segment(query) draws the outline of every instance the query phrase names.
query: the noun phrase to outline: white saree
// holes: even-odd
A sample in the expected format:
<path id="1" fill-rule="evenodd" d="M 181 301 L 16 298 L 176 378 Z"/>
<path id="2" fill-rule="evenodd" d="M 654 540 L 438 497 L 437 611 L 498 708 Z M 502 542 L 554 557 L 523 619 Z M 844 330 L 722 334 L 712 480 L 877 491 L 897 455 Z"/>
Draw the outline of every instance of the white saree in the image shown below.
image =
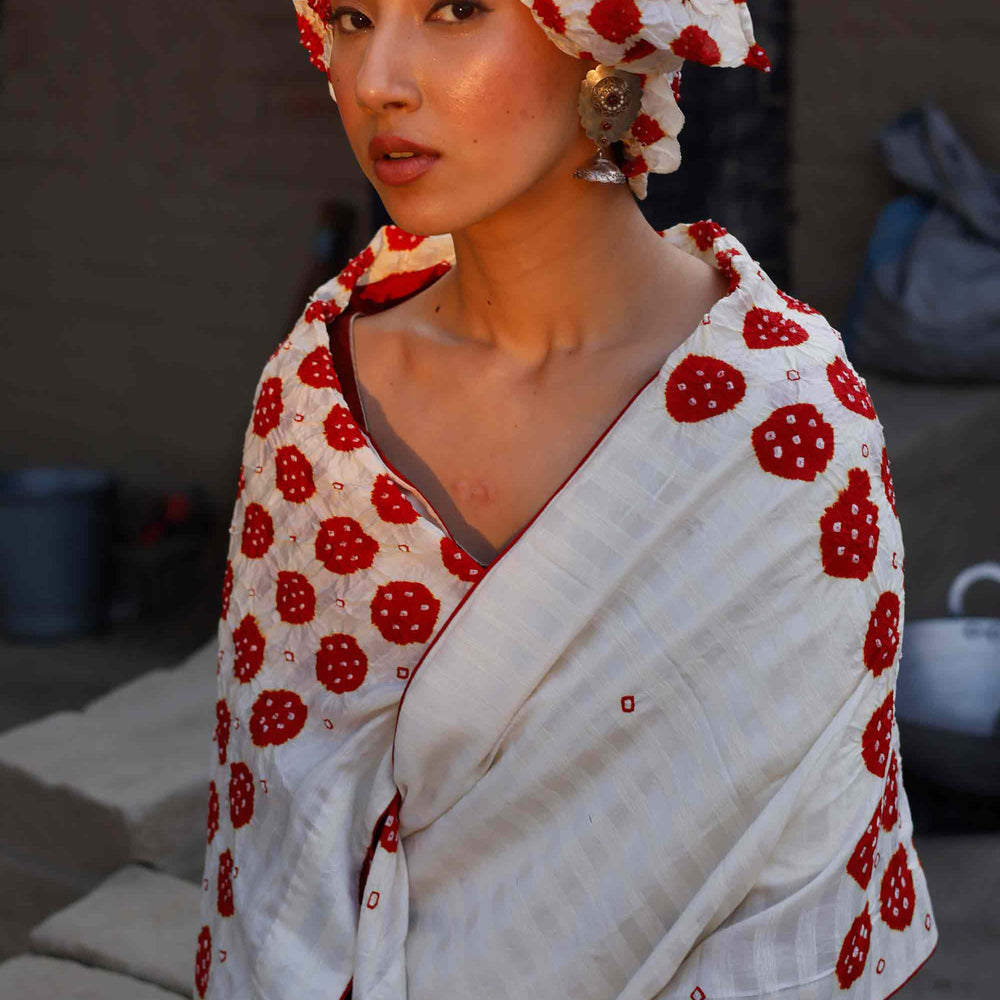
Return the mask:
<path id="1" fill-rule="evenodd" d="M 745 998 L 885 1000 L 927 960 L 939 938 L 925 879 L 914 847 L 893 700 L 903 616 L 903 549 L 880 423 L 835 331 L 814 309 L 779 291 L 735 237 L 708 221 L 664 230 L 662 238 L 724 270 L 732 288 L 638 393 L 522 533 L 484 570 L 458 548 L 433 510 L 385 461 L 353 418 L 330 359 L 326 321 L 354 306 L 383 307 L 431 283 L 454 262 L 450 237 L 414 237 L 388 226 L 316 298 L 264 368 L 247 434 L 220 625 L 219 701 L 195 986 L 199 997 L 274 1000 L 725 1000 Z"/>

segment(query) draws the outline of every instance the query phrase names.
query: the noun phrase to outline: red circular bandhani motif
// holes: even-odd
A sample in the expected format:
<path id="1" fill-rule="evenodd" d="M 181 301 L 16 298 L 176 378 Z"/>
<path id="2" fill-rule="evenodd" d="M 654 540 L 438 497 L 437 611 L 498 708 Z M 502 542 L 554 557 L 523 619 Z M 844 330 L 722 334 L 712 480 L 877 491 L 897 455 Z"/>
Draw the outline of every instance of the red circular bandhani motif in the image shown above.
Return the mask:
<path id="1" fill-rule="evenodd" d="M 371 621 L 386 640 L 401 645 L 426 642 L 430 638 L 440 610 L 440 602 L 426 586 L 416 581 L 393 581 L 378 588 L 370 606 Z"/>
<path id="2" fill-rule="evenodd" d="M 324 45 L 322 40 L 305 17 L 297 15 L 297 24 L 301 43 L 308 53 L 310 63 L 319 70 L 326 73 L 327 68 L 323 60 Z"/>
<path id="3" fill-rule="evenodd" d="M 440 550 L 443 564 L 448 571 L 464 582 L 473 582 L 481 578 L 484 572 L 483 567 L 459 547 L 451 538 L 445 536 L 440 539 Z"/>
<path id="4" fill-rule="evenodd" d="M 321 522 L 315 541 L 315 554 L 327 570 L 344 575 L 371 567 L 380 547 L 377 540 L 364 532 L 358 521 L 347 517 L 332 517 Z"/>
<path id="5" fill-rule="evenodd" d="M 678 56 L 684 59 L 710 66 L 717 65 L 721 60 L 721 50 L 716 42 L 707 31 L 695 25 L 690 25 L 684 29 L 678 37 L 671 44 L 671 50 Z"/>
<path id="6" fill-rule="evenodd" d="M 886 782 L 882 800 L 881 817 L 881 824 L 884 832 L 890 832 L 899 819 L 898 808 L 898 759 L 895 751 L 891 751 L 889 764 L 887 769 Z"/>
<path id="7" fill-rule="evenodd" d="M 240 551 L 246 556 L 253 559 L 264 557 L 274 540 L 274 532 L 273 521 L 267 510 L 260 503 L 251 503 L 245 508 Z"/>
<path id="8" fill-rule="evenodd" d="M 884 923 L 894 930 L 900 931 L 906 929 L 913 920 L 915 901 L 915 892 L 912 873 L 908 865 L 905 847 L 901 842 L 890 859 L 882 878 L 880 889 L 880 915 Z"/>
<path id="9" fill-rule="evenodd" d="M 760 465 L 765 471 L 783 478 L 807 481 L 812 481 L 823 472 L 834 453 L 834 430 L 816 407 L 808 403 L 799 403 L 776 409 L 767 419 L 752 431 L 752 443 Z"/>
<path id="10" fill-rule="evenodd" d="M 275 376 L 267 379 L 263 382 L 255 404 L 252 424 L 253 432 L 258 436 L 263 438 L 278 425 L 283 408 L 282 395 L 282 381 L 280 377 Z"/>
<path id="11" fill-rule="evenodd" d="M 342 311 L 341 307 L 333 300 L 314 300 L 308 304 L 303 317 L 306 322 L 318 321 L 325 322 L 329 322 L 336 318 Z"/>
<path id="12" fill-rule="evenodd" d="M 331 409 L 324 421 L 324 432 L 327 443 L 337 451 L 346 452 L 362 447 L 364 443 L 364 439 L 348 408 L 336 403 Z"/>
<path id="13" fill-rule="evenodd" d="M 746 382 L 741 372 L 730 364 L 714 357 L 693 354 L 688 356 L 674 369 L 665 386 L 665 399 L 667 412 L 678 422 L 692 423 L 714 417 L 733 409 L 744 397 L 746 390 Z"/>
<path id="14" fill-rule="evenodd" d="M 622 63 L 627 63 L 641 59 L 656 51 L 656 47 L 647 40 L 643 38 L 638 41 L 627 50 L 622 58 Z"/>
<path id="15" fill-rule="evenodd" d="M 766 52 L 760 45 L 755 45 L 749 49 L 743 64 L 766 72 L 771 71 L 771 64 Z"/>
<path id="16" fill-rule="evenodd" d="M 332 18 L 332 5 L 331 0 L 308 0 L 308 5 L 324 22 L 329 23 Z"/>
<path id="17" fill-rule="evenodd" d="M 382 521 L 395 524 L 413 524 L 418 518 L 417 512 L 396 483 L 386 474 L 381 474 L 376 477 L 370 496 L 371 501 Z"/>
<path id="18" fill-rule="evenodd" d="M 287 623 L 299 625 L 308 623 L 315 617 L 316 601 L 315 589 L 304 574 L 291 571 L 279 571 L 277 579 L 275 606 L 281 620 Z"/>
<path id="19" fill-rule="evenodd" d="M 651 145 L 663 138 L 665 134 L 657 121 L 648 115 L 643 113 L 638 116 L 631 126 L 631 132 L 634 138 L 643 145 Z"/>
<path id="20" fill-rule="evenodd" d="M 827 376 L 836 397 L 846 408 L 868 419 L 875 419 L 876 413 L 869 394 L 856 372 L 839 356 L 827 366 Z"/>
<path id="21" fill-rule="evenodd" d="M 234 675 L 240 683 L 248 683 L 259 671 L 263 663 L 266 641 L 258 626 L 254 616 L 248 613 L 233 632 L 234 650 Z"/>
<path id="22" fill-rule="evenodd" d="M 612 42 L 621 43 L 639 32 L 642 26 L 640 12 L 633 0 L 597 0 L 587 16 L 587 21 L 598 34 Z"/>
<path id="23" fill-rule="evenodd" d="M 197 952 L 195 960 L 195 984 L 199 998 L 204 999 L 208 986 L 212 956 L 212 942 L 210 928 L 206 925 L 199 931 Z"/>
<path id="24" fill-rule="evenodd" d="M 848 484 L 838 495 L 837 500 L 826 509 L 820 520 L 820 546 L 823 568 L 829 576 L 864 580 L 872 570 L 876 558 L 879 535 L 878 508 L 869 498 L 871 483 L 868 473 L 858 467 L 848 471 Z"/>
<path id="25" fill-rule="evenodd" d="M 297 369 L 297 376 L 302 383 L 310 387 L 319 389 L 330 388 L 340 392 L 341 386 L 337 377 L 330 351 L 326 346 L 321 345 L 315 348 L 304 357 Z"/>
<path id="26" fill-rule="evenodd" d="M 887 591 L 880 595 L 871 613 L 863 650 L 863 658 L 866 666 L 876 677 L 894 664 L 899 642 L 899 622 L 901 606 L 899 598 L 895 593 Z"/>
<path id="27" fill-rule="evenodd" d="M 426 239 L 426 236 L 409 233 L 397 226 L 390 224 L 385 227 L 384 233 L 388 249 L 394 251 L 412 250 Z"/>
<path id="28" fill-rule="evenodd" d="M 640 174 L 648 171 L 648 165 L 642 154 L 634 157 L 627 156 L 622 164 L 621 169 L 624 175 L 629 178 L 637 176 Z"/>
<path id="29" fill-rule="evenodd" d="M 234 864 L 231 850 L 227 850 L 220 855 L 217 882 L 217 905 L 218 913 L 225 918 L 234 915 L 234 900 L 232 882 Z"/>
<path id="30" fill-rule="evenodd" d="M 703 252 L 709 250 L 716 240 L 726 235 L 728 231 L 722 226 L 709 219 L 691 224 L 688 228 L 688 234 L 695 242 L 699 250 Z"/>
<path id="31" fill-rule="evenodd" d="M 286 501 L 293 503 L 302 503 L 311 498 L 316 492 L 312 465 L 302 452 L 295 445 L 286 445 L 279 448 L 275 455 L 276 477 L 276 485 Z"/>
<path id="32" fill-rule="evenodd" d="M 207 843 L 211 843 L 219 828 L 219 823 L 220 809 L 219 798 L 215 782 L 211 780 L 210 784 L 209 799 L 207 821 Z"/>
<path id="33" fill-rule="evenodd" d="M 231 822 L 234 829 L 242 827 L 249 823 L 253 816 L 255 788 L 253 776 L 247 764 L 240 762 L 231 764 L 230 771 L 229 794 L 230 814 Z"/>
<path id="34" fill-rule="evenodd" d="M 730 248 L 730 249 L 719 251 L 715 254 L 716 260 L 719 268 L 729 281 L 729 286 L 728 290 L 730 294 L 738 288 L 741 283 L 741 276 L 738 270 L 733 263 L 733 259 L 738 256 L 741 256 L 741 252 L 736 248 Z"/>
<path id="35" fill-rule="evenodd" d="M 231 718 L 227 703 L 224 699 L 219 699 L 216 704 L 216 725 L 213 738 L 217 745 L 219 766 L 224 766 L 227 761 L 227 751 L 230 734 Z"/>
<path id="36" fill-rule="evenodd" d="M 259 747 L 281 745 L 298 735 L 304 727 L 308 712 L 306 706 L 299 695 L 293 691 L 282 689 L 270 689 L 261 691 L 253 705 L 249 727 L 253 744 Z"/>
<path id="37" fill-rule="evenodd" d="M 752 349 L 766 349 L 795 346 L 808 340 L 809 334 L 802 326 L 780 312 L 756 307 L 747 311 L 744 321 L 743 336 L 748 347 Z"/>
<path id="38" fill-rule="evenodd" d="M 324 687 L 336 694 L 341 694 L 358 689 L 365 679 L 368 669 L 368 658 L 354 637 L 345 633 L 333 633 L 322 638 L 316 656 L 316 677 Z"/>
<path id="39" fill-rule="evenodd" d="M 841 989 L 848 989 L 863 973 L 867 960 L 871 944 L 872 925 L 869 910 L 869 905 L 866 899 L 864 911 L 856 917 L 843 942 L 836 967 L 836 976 Z"/>
<path id="40" fill-rule="evenodd" d="M 361 275 L 370 267 L 374 260 L 374 250 L 370 246 L 365 248 L 358 255 L 351 259 L 337 277 L 337 282 L 347 289 L 353 289 Z"/>
<path id="41" fill-rule="evenodd" d="M 234 578 L 231 560 L 227 559 L 223 582 L 221 600 L 220 619 L 224 620 L 228 614 L 233 586 Z"/>
<path id="42" fill-rule="evenodd" d="M 880 778 L 884 778 L 889 759 L 894 713 L 894 695 L 891 690 L 886 698 L 873 714 L 862 733 L 862 757 L 868 770 Z"/>
<path id="43" fill-rule="evenodd" d="M 847 864 L 846 869 L 862 889 L 867 889 L 873 870 L 874 855 L 876 850 L 880 823 L 881 801 L 880 799 L 864 833 L 857 843 Z"/>
<path id="44" fill-rule="evenodd" d="M 557 5 L 551 0 L 533 0 L 531 8 L 543 25 L 560 34 L 565 32 L 565 21 Z"/>

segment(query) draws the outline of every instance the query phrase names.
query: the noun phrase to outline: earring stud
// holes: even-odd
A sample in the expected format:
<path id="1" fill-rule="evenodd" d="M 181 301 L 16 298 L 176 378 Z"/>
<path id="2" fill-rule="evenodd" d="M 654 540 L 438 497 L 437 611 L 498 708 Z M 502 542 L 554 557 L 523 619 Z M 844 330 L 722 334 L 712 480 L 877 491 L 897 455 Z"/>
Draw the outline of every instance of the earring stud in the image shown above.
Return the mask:
<path id="1" fill-rule="evenodd" d="M 599 65 L 596 69 L 589 71 L 581 83 L 579 98 L 579 108 L 581 123 L 588 137 L 599 146 L 591 162 L 573 172 L 575 177 L 596 182 L 622 184 L 627 183 L 627 178 L 607 154 L 610 144 L 622 138 L 638 116 L 641 105 L 642 87 L 638 76 L 619 69 Z"/>

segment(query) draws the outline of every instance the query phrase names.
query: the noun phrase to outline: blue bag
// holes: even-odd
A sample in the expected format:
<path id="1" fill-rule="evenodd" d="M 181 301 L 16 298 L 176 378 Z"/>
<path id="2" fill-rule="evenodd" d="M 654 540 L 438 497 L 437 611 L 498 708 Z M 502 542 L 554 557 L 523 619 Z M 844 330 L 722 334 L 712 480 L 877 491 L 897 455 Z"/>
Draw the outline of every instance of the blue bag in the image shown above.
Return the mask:
<path id="1" fill-rule="evenodd" d="M 1000 173 L 987 170 L 964 144 L 943 112 L 929 104 L 904 114 L 884 129 L 878 138 L 889 172 L 914 192 L 888 203 L 878 218 L 851 304 L 840 325 L 847 351 L 857 368 L 930 381 L 1000 381 Z"/>

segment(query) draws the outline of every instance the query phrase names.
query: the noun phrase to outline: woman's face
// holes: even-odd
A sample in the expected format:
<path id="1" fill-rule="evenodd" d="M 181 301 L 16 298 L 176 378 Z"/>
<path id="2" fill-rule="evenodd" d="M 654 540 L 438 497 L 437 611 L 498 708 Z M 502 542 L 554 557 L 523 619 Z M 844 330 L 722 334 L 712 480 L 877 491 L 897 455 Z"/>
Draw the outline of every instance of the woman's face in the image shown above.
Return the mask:
<path id="1" fill-rule="evenodd" d="M 552 45 L 521 0 L 354 0 L 333 2 L 330 78 L 346 134 L 363 171 L 375 187 L 394 222 L 409 232 L 425 235 L 455 232 L 490 216 L 514 201 L 577 195 L 572 171 L 590 158 L 596 148 L 581 129 L 577 107 L 580 82 L 594 63 L 571 57 Z M 368 147 L 373 138 L 397 136 L 435 151 L 429 170 L 414 179 L 396 185 L 381 177 Z"/>

